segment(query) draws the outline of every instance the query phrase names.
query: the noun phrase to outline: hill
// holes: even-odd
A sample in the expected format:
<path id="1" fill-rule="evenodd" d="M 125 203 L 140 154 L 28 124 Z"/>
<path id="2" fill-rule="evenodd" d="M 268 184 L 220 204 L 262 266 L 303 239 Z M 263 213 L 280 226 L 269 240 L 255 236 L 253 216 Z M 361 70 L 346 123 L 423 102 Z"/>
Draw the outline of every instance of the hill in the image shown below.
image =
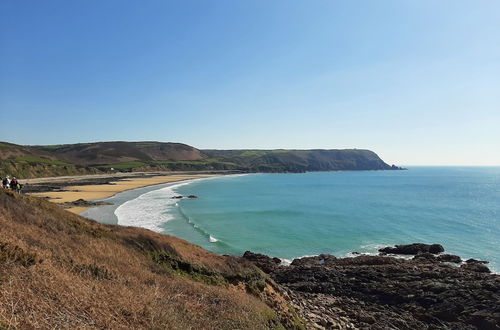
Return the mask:
<path id="1" fill-rule="evenodd" d="M 288 150 L 281 149 L 277 150 L 203 150 L 203 153 L 209 156 L 223 161 L 235 163 L 249 171 L 256 172 L 294 172 L 317 171 L 350 170 L 383 170 L 400 169 L 396 167 L 388 165 L 373 152 L 368 150 L 355 149 L 333 150 L 316 149 L 314 150 Z"/>
<path id="2" fill-rule="evenodd" d="M 119 141 L 115 142 L 107 142 L 85 143 L 64 145 L 44 146 L 35 146 L 34 149 L 49 153 L 58 159 L 73 164 L 85 166 L 92 166 L 110 164 L 116 164 L 135 161 L 142 162 L 169 161 L 198 161 L 206 158 L 199 150 L 193 147 L 181 143 L 143 142 L 128 142 Z"/>
<path id="3" fill-rule="evenodd" d="M 62 161 L 55 155 L 48 151 L 28 146 L 23 146 L 5 142 L 0 142 L 0 176 L 8 175 L 26 178 L 49 176 L 79 175 L 84 174 L 93 174 L 101 172 L 99 169 L 84 167 Z"/>
<path id="4" fill-rule="evenodd" d="M 180 239 L 137 228 L 103 225 L 67 212 L 56 205 L 41 199 L 0 190 L 0 293 L 0 328 L 76 328 L 243 329 L 300 328 L 302 324 L 288 304 L 286 296 L 272 280 L 253 265 L 239 258 L 217 255 Z"/>
<path id="5" fill-rule="evenodd" d="M 89 174 L 118 171 L 218 171 L 257 172 L 295 172 L 349 170 L 392 170 L 401 168 L 388 165 L 372 151 L 359 149 L 329 150 L 318 149 L 312 150 L 200 150 L 182 143 L 146 142 L 128 142 L 119 141 L 43 146 L 23 146 L 7 143 L 0 143 L 0 175 L 14 175 L 26 178 L 46 176 Z"/>

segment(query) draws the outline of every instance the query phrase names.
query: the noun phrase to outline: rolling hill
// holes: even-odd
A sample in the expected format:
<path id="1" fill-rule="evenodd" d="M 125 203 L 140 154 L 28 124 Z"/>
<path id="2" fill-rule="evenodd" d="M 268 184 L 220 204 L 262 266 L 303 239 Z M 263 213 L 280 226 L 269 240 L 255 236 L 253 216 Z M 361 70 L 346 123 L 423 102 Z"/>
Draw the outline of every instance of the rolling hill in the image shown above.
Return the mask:
<path id="1" fill-rule="evenodd" d="M 142 142 L 132 142 L 117 141 L 113 142 L 103 142 L 40 146 L 22 146 L 0 141 L 0 175 L 14 175 L 26 178 L 44 176 L 55 176 L 100 173 L 114 171 L 232 171 L 248 173 L 253 172 L 295 172 L 349 170 L 393 170 L 401 168 L 388 165 L 372 151 L 359 149 L 327 150 L 322 149 L 306 150 L 217 150 L 213 149 L 201 150 L 185 144 L 148 141 Z"/>
<path id="2" fill-rule="evenodd" d="M 107 164 L 122 163 L 134 161 L 148 162 L 161 161 L 198 161 L 206 158 L 198 149 L 181 143 L 143 142 L 128 142 L 118 141 L 115 142 L 81 143 L 77 144 L 46 146 L 36 146 L 31 148 L 38 151 L 48 153 L 60 160 L 77 165 L 88 166 L 94 166 Z"/>

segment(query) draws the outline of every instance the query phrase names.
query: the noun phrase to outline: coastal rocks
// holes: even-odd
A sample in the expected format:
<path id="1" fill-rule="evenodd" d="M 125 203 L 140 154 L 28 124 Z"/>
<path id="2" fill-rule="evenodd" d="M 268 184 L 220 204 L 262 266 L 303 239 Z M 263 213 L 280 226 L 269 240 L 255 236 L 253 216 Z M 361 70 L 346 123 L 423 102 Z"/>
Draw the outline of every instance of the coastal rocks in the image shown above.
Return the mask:
<path id="1" fill-rule="evenodd" d="M 489 262 L 490 261 L 485 261 L 473 259 L 472 258 L 465 261 L 468 264 L 488 264 Z"/>
<path id="2" fill-rule="evenodd" d="M 461 263 L 462 261 L 461 257 L 460 257 L 456 255 L 446 254 L 442 254 L 444 255 L 439 255 L 437 258 L 438 261 L 443 262 L 457 263 Z"/>
<path id="3" fill-rule="evenodd" d="M 176 196 L 171 197 L 171 199 L 181 199 L 185 198 L 190 199 L 196 199 L 199 197 L 195 195 L 184 196 L 180 195 L 176 195 Z"/>
<path id="4" fill-rule="evenodd" d="M 243 256 L 243 258 L 249 260 L 266 273 L 268 273 L 268 274 L 277 270 L 281 263 L 281 259 L 275 257 L 273 258 L 270 257 L 262 254 L 256 253 L 254 253 L 250 251 L 246 251 Z"/>
<path id="5" fill-rule="evenodd" d="M 473 259 L 469 259 L 465 261 L 465 264 L 461 265 L 460 268 L 465 270 L 477 272 L 482 273 L 489 273 L 491 272 L 489 268 L 484 265 L 490 263 L 487 261 L 485 261 Z"/>
<path id="6" fill-rule="evenodd" d="M 402 245 L 395 245 L 395 247 L 387 247 L 377 250 L 380 252 L 390 254 L 412 255 L 416 255 L 422 253 L 429 253 L 436 254 L 444 252 L 443 246 L 439 244 L 434 244 L 412 243 L 414 244 Z"/>
<path id="7" fill-rule="evenodd" d="M 318 265 L 322 265 L 326 264 L 329 265 L 335 262 L 338 259 L 334 256 L 325 254 L 321 254 L 321 255 L 309 257 L 305 257 L 297 259 L 294 259 L 291 264 L 293 266 L 305 266 L 309 267 Z"/>
<path id="8" fill-rule="evenodd" d="M 111 204 L 107 202 L 97 201 L 88 201 L 83 199 L 80 199 L 70 202 L 61 203 L 61 204 L 64 208 L 77 207 L 88 207 L 106 205 L 111 205 Z"/>
<path id="9" fill-rule="evenodd" d="M 413 260 L 432 262 L 445 262 L 459 264 L 463 261 L 462 260 L 460 256 L 449 254 L 435 255 L 431 253 L 421 253 L 416 255 L 411 259 Z"/>
<path id="10" fill-rule="evenodd" d="M 460 268 L 463 269 L 476 272 L 483 273 L 489 273 L 491 272 L 489 268 L 483 264 L 479 263 L 467 263 L 462 265 L 461 264 Z"/>
<path id="11" fill-rule="evenodd" d="M 450 265 L 462 260 L 458 256 L 442 254 L 437 256 L 430 252 L 419 253 L 411 260 L 386 256 L 370 256 L 362 255 L 351 258 L 340 258 L 324 254 L 318 256 L 295 259 L 290 266 L 279 266 L 274 259 L 263 255 L 247 252 L 245 258 L 259 265 L 275 267 L 265 269 L 275 281 L 289 290 L 293 303 L 301 314 L 310 324 L 309 328 L 334 329 L 338 328 L 343 329 L 359 328 L 364 329 L 500 329 L 500 276 L 487 273 L 485 264 L 478 260 L 470 260 L 460 267 Z"/>

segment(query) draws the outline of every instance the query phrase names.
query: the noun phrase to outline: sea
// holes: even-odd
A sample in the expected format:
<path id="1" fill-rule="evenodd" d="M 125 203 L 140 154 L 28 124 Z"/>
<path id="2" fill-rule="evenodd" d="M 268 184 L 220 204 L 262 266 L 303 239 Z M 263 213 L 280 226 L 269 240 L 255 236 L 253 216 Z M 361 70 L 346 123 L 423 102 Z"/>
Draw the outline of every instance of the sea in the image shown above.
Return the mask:
<path id="1" fill-rule="evenodd" d="M 472 258 L 490 261 L 489 267 L 495 272 L 500 272 L 500 167 L 409 167 L 406 171 L 347 171 L 292 174 L 256 174 L 225 176 L 142 188 L 121 193 L 106 200 L 113 205 L 89 209 L 82 215 L 106 223 L 143 227 L 154 231 L 179 237 L 220 254 L 242 255 L 247 250 L 281 258 L 286 264 L 295 258 L 326 253 L 341 257 L 352 256 L 353 252 L 376 254 L 381 247 L 418 242 L 442 244 L 447 253 L 456 254 L 466 259 Z M 195 195 L 199 198 L 176 199 L 171 197 Z"/>

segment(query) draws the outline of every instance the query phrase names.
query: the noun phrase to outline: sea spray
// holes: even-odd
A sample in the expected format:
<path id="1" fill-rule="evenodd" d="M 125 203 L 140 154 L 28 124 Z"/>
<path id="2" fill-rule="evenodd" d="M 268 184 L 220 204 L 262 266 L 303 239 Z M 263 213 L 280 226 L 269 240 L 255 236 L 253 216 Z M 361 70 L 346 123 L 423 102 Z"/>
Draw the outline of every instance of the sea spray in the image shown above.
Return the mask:
<path id="1" fill-rule="evenodd" d="M 176 205 L 176 201 L 171 198 L 175 196 L 174 189 L 188 183 L 179 183 L 179 184 L 153 191 L 143 194 L 136 198 L 126 202 L 119 206 L 114 212 L 118 220 L 118 225 L 142 227 L 158 232 L 162 231 L 161 225 L 169 221 L 174 219 L 174 217 L 170 211 Z"/>
<path id="2" fill-rule="evenodd" d="M 177 210 L 179 215 L 190 225 L 197 231 L 206 238 L 208 242 L 223 244 L 220 240 L 216 238 L 195 223 L 183 212 L 180 204 L 177 198 L 172 198 L 178 195 L 177 188 L 188 185 L 198 181 L 211 179 L 213 178 L 203 178 L 179 183 L 142 194 L 135 198 L 124 203 L 115 209 L 114 213 L 118 220 L 118 224 L 124 226 L 133 226 L 140 227 L 163 233 L 168 232 L 165 227 L 166 223 L 175 219 L 174 207 Z M 232 175 L 231 177 L 242 176 L 240 175 Z"/>

